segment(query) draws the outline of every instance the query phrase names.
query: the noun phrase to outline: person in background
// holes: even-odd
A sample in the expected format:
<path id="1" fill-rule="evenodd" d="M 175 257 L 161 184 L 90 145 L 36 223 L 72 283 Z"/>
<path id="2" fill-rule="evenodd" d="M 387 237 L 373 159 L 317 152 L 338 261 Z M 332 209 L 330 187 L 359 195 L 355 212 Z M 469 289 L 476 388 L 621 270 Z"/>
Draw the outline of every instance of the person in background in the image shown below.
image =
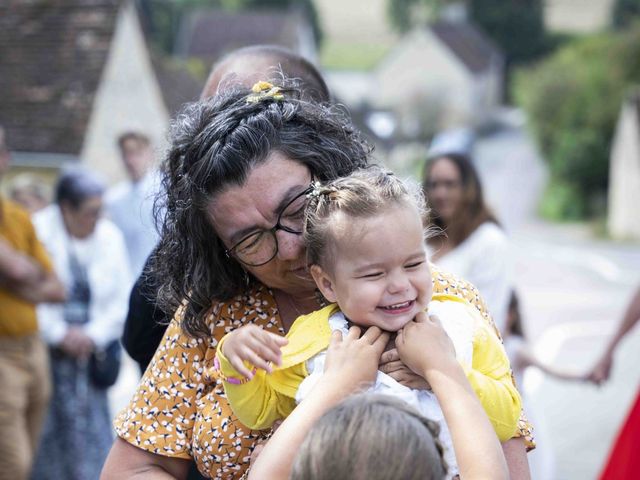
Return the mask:
<path id="1" fill-rule="evenodd" d="M 33 214 L 45 208 L 50 202 L 50 196 L 48 187 L 40 177 L 26 173 L 15 176 L 12 180 L 9 186 L 9 194 L 11 199 L 15 202 L 23 206 L 29 213 Z"/>
<path id="2" fill-rule="evenodd" d="M 41 302 L 60 302 L 65 300 L 65 290 L 55 273 L 45 249 L 38 239 L 28 212 L 10 200 L 0 196 L 0 377 L 2 384 L 0 391 L 0 428 L 3 434 L 0 438 L 0 479 L 23 480 L 29 478 L 34 452 L 37 445 L 50 393 L 50 383 L 46 348 L 39 337 L 35 305 Z M 11 155 L 5 142 L 4 131 L 0 126 L 0 177 L 8 170 Z"/>
<path id="3" fill-rule="evenodd" d="M 639 391 L 611 449 L 607 460 L 600 475 L 598 480 L 612 480 L 636 478 L 640 469 L 640 456 L 638 456 L 638 445 L 640 445 L 640 391 Z M 617 329 L 610 339 L 604 352 L 589 374 L 589 380 L 599 385 L 608 380 L 610 376 L 613 363 L 613 356 L 621 341 L 635 326 L 640 320 L 640 288 L 633 296 Z"/>
<path id="4" fill-rule="evenodd" d="M 128 175 L 130 179 L 115 186 L 106 195 L 107 215 L 118 227 L 124 235 L 131 270 L 135 276 L 140 274 L 147 258 L 157 243 L 159 238 L 155 223 L 153 212 L 153 204 L 160 187 L 160 177 L 154 169 L 154 154 L 149 138 L 140 132 L 130 131 L 122 134 L 118 139 L 118 144 L 122 160 Z"/>
<path id="5" fill-rule="evenodd" d="M 440 154 L 427 160 L 423 176 L 423 189 L 432 213 L 433 224 L 439 229 L 427 242 L 432 251 L 432 261 L 442 269 L 466 279 L 478 289 L 486 300 L 489 311 L 501 333 L 504 331 L 512 286 L 511 271 L 512 267 L 508 240 L 497 220 L 484 201 L 480 180 L 470 158 L 462 154 Z"/>
<path id="6" fill-rule="evenodd" d="M 91 354 L 98 355 L 113 341 L 119 338 L 126 313 L 127 299 L 131 276 L 123 237 L 115 225 L 101 217 L 105 184 L 93 173 L 76 167 L 62 172 L 55 189 L 55 203 L 35 215 L 33 220 L 39 236 L 45 245 L 63 282 L 69 293 L 66 302 L 61 305 L 43 304 L 38 310 L 42 336 L 49 345 L 53 385 L 53 394 L 37 455 L 32 478 L 39 480 L 81 480 L 97 478 L 112 441 L 109 410 L 106 389 L 96 384 L 90 373 L 89 365 Z"/>
<path id="7" fill-rule="evenodd" d="M 316 67 L 310 61 L 290 50 L 276 45 L 253 45 L 230 52 L 213 66 L 201 95 L 201 99 L 206 99 L 235 86 L 244 86 L 249 88 L 259 81 L 264 80 L 272 81 L 277 83 L 283 76 L 300 81 L 302 97 L 318 102 L 330 102 L 330 93 L 323 77 Z"/>
<path id="8" fill-rule="evenodd" d="M 589 380 L 597 384 L 601 384 L 609 379 L 613 363 L 613 359 L 615 352 L 621 341 L 633 328 L 640 319 L 640 289 L 638 289 L 633 296 L 616 331 L 611 337 L 603 353 L 592 369 L 589 375 Z"/>

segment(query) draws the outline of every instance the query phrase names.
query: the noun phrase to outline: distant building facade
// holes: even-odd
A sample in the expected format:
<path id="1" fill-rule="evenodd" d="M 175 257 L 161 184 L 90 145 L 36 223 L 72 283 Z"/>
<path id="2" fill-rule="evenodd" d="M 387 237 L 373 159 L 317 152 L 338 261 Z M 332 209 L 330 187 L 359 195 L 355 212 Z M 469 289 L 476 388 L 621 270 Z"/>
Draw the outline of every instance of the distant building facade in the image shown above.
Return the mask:
<path id="1" fill-rule="evenodd" d="M 611 25 L 611 11 L 615 0 L 546 0 L 544 6 L 544 11 L 545 25 L 548 30 L 556 32 L 577 33 L 589 33 L 605 29 Z"/>
<path id="2" fill-rule="evenodd" d="M 613 237 L 623 239 L 640 239 L 640 175 L 640 87 L 637 87 L 628 97 L 622 107 L 615 133 L 610 159 L 610 170 L 608 212 L 608 231 Z"/>
<path id="3" fill-rule="evenodd" d="M 374 73 L 374 88 L 370 95 L 371 106 L 378 109 L 394 111 L 397 117 L 400 131 L 407 137 L 426 135 L 444 129 L 463 126 L 480 127 L 490 122 L 494 111 L 502 102 L 503 86 L 504 55 L 477 27 L 466 21 L 454 22 L 441 21 L 427 27 L 417 28 L 403 37 L 376 69 Z"/>
<path id="4" fill-rule="evenodd" d="M 133 129 L 142 130 L 159 146 L 164 141 L 169 115 L 159 88 L 133 2 L 111 0 L 100 2 L 85 0 L 68 0 L 63 8 L 56 3 L 22 2 L 0 6 L 0 87 L 4 93 L 0 96 L 0 123 L 6 130 L 14 165 L 20 168 L 55 170 L 66 163 L 80 162 L 102 173 L 112 182 L 125 178 L 115 140 L 123 130 Z"/>

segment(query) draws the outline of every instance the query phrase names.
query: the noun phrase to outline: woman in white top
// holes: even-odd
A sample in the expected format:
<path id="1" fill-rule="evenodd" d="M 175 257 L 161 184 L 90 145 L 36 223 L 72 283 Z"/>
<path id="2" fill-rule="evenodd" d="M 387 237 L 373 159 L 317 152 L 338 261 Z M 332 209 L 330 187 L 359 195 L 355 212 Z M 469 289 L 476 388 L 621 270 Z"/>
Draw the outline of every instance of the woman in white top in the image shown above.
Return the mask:
<path id="1" fill-rule="evenodd" d="M 53 384 L 53 394 L 40 445 L 36 457 L 32 478 L 45 479 L 97 479 L 112 442 L 111 426 L 106 385 L 92 373 L 92 359 L 104 354 L 105 348 L 120 337 L 128 305 L 130 272 L 122 234 L 110 221 L 101 218 L 105 185 L 89 171 L 76 168 L 62 173 L 56 188 L 56 203 L 37 213 L 33 219 L 38 235 L 45 246 L 67 291 L 67 301 L 61 304 L 41 304 L 38 308 L 38 318 L 42 335 L 49 346 Z"/>
<path id="2" fill-rule="evenodd" d="M 508 240 L 497 220 L 485 203 L 478 175 L 469 157 L 464 154 L 439 154 L 427 160 L 423 176 L 423 187 L 431 212 L 433 224 L 438 227 L 438 231 L 428 241 L 432 254 L 432 261 L 441 268 L 468 280 L 478 288 L 487 302 L 489 311 L 500 331 L 504 332 L 509 301 L 512 289 L 511 272 L 511 260 Z"/>

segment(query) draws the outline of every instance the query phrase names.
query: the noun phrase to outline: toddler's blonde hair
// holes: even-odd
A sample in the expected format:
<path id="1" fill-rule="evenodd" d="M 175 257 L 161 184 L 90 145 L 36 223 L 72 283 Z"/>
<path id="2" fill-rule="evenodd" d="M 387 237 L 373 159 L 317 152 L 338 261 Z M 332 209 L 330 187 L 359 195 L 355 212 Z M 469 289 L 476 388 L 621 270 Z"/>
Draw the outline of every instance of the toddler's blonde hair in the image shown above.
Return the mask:
<path id="1" fill-rule="evenodd" d="M 355 219 L 366 219 L 385 212 L 389 209 L 400 205 L 413 206 L 417 209 L 425 227 L 428 211 L 422 190 L 418 184 L 407 180 L 403 181 L 391 172 L 379 166 L 371 166 L 354 171 L 351 175 L 334 180 L 322 185 L 316 184 L 310 196 L 305 215 L 304 238 L 307 249 L 307 259 L 309 265 L 319 265 L 326 269 L 330 268 L 335 255 L 336 219 L 340 214 Z M 425 229 L 425 239 L 429 233 Z"/>

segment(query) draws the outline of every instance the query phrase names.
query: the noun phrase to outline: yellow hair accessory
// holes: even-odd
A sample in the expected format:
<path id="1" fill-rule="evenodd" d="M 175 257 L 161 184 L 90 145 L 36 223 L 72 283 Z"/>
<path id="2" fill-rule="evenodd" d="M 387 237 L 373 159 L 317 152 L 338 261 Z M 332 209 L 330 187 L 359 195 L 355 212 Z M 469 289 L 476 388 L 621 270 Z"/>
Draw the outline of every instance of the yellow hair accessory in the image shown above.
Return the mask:
<path id="1" fill-rule="evenodd" d="M 284 96 L 280 87 L 274 85 L 269 82 L 265 81 L 259 81 L 253 85 L 252 89 L 251 89 L 253 93 L 249 94 L 246 99 L 247 103 L 255 103 L 259 102 L 268 98 L 278 101 L 284 100 Z"/>

